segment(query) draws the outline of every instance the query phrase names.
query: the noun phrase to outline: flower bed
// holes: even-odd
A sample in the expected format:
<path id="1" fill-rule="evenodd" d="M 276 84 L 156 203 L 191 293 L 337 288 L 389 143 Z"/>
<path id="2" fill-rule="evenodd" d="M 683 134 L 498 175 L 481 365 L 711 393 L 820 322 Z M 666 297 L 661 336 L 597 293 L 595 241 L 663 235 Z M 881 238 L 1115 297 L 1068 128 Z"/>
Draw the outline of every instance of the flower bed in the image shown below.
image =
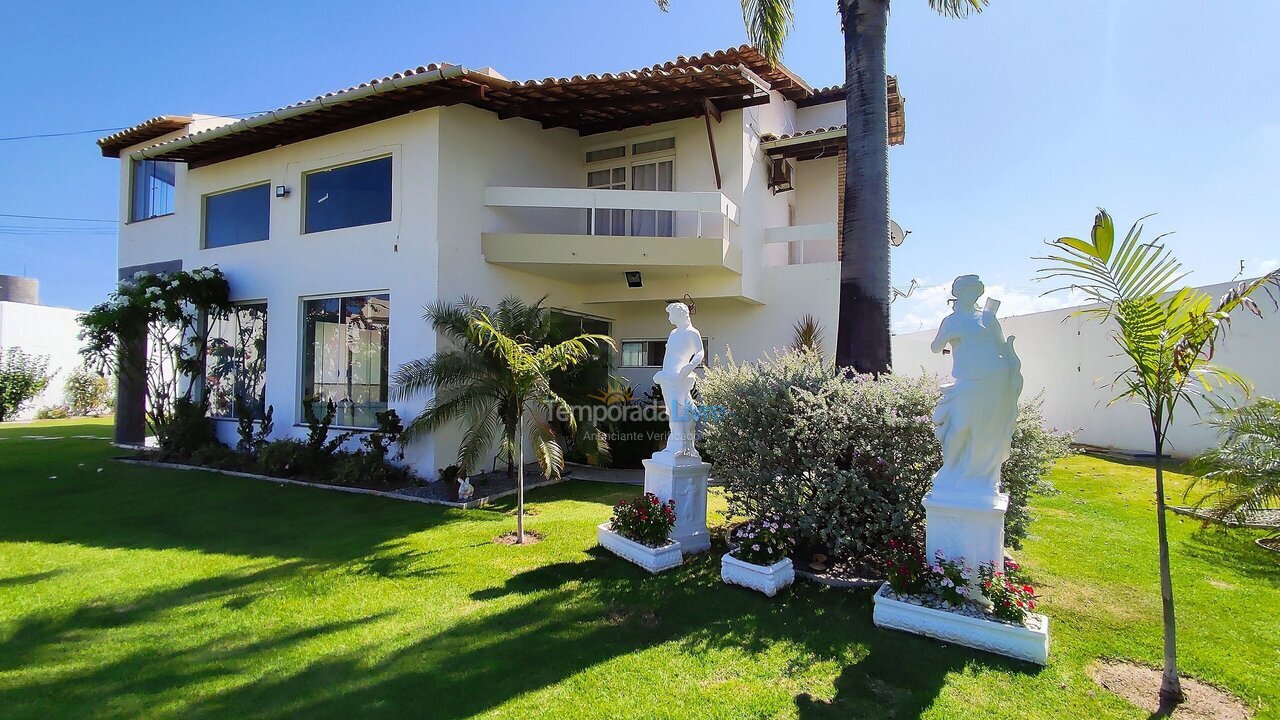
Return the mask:
<path id="1" fill-rule="evenodd" d="M 927 606 L 920 598 L 896 596 L 887 583 L 874 596 L 873 620 L 876 626 L 906 631 L 961 645 L 1041 664 L 1047 663 L 1049 644 L 1049 621 L 1044 615 L 1029 614 L 1022 623 L 1003 621 L 984 611 L 976 609 L 969 604 L 947 609 Z"/>
<path id="2" fill-rule="evenodd" d="M 676 517 L 674 499 L 663 503 L 655 494 L 646 492 L 642 496 L 620 502 L 614 506 L 611 521 L 597 526 L 597 537 L 600 545 L 613 553 L 654 573 L 679 565 L 682 560 L 682 551 L 680 543 L 669 538 L 675 525 Z"/>
<path id="3" fill-rule="evenodd" d="M 794 582 L 795 573 L 792 561 L 788 555 L 794 544 L 792 537 L 793 525 L 775 516 L 741 524 L 732 530 L 729 537 L 731 550 L 722 557 L 721 572 L 723 582 L 757 590 L 770 597 Z"/>

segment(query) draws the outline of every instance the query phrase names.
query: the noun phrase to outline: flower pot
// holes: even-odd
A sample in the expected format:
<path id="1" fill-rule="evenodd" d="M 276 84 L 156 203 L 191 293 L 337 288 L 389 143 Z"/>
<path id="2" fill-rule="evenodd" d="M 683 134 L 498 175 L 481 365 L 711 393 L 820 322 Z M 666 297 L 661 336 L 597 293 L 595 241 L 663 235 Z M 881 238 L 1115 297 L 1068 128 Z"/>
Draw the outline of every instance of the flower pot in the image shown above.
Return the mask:
<path id="1" fill-rule="evenodd" d="M 600 545 L 620 557 L 638 565 L 651 573 L 656 573 L 680 565 L 682 561 L 681 544 L 674 540 L 661 547 L 653 548 L 627 538 L 613 531 L 609 522 L 598 525 L 597 536 Z"/>
<path id="2" fill-rule="evenodd" d="M 1049 645 L 1049 619 L 1042 614 L 1028 614 L 1026 625 L 1018 625 L 997 620 L 975 617 L 955 611 L 928 607 L 892 597 L 890 586 L 886 582 L 874 596 L 873 622 L 876 626 L 905 631 L 973 648 L 1024 660 L 1042 665 L 1047 664 Z"/>
<path id="3" fill-rule="evenodd" d="M 795 574 L 791 558 L 785 558 L 770 566 L 756 565 L 739 559 L 728 553 L 722 556 L 721 573 L 723 581 L 728 584 L 734 584 L 759 591 L 772 598 L 777 592 L 793 583 Z"/>

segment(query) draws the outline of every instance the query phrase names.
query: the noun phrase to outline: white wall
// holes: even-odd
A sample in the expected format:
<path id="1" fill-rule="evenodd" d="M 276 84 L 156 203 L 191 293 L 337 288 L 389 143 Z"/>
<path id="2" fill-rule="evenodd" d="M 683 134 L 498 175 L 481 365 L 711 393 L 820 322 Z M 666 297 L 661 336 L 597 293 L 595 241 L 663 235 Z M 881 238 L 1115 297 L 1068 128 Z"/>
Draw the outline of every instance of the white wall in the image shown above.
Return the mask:
<path id="1" fill-rule="evenodd" d="M 64 404 L 64 384 L 69 374 L 83 363 L 78 353 L 81 343 L 77 337 L 80 329 L 76 319 L 83 313 L 72 309 L 0 301 L 0 350 L 16 347 L 31 355 L 47 355 L 49 359 L 48 370 L 53 377 L 43 393 L 29 404 L 25 410 L 12 419 L 24 420 L 33 418 L 39 408 Z"/>
<path id="2" fill-rule="evenodd" d="M 1000 319 L 1005 333 L 1016 336 L 1015 346 L 1022 361 L 1025 381 L 1024 399 L 1043 391 L 1046 424 L 1061 430 L 1078 430 L 1077 442 L 1123 450 L 1152 452 L 1151 429 L 1143 408 L 1124 402 L 1107 405 L 1119 392 L 1108 385 L 1125 366 L 1110 335 L 1114 327 L 1072 315 L 1074 308 Z M 1271 311 L 1261 320 L 1242 310 L 1236 314 L 1223 342 L 1219 344 L 1216 361 L 1236 371 L 1255 384 L 1255 394 L 1280 397 L 1280 319 Z M 928 352 L 936 330 L 893 336 L 894 370 L 909 373 L 924 371 L 949 376 L 950 358 Z M 1188 406 L 1182 404 L 1171 429 L 1169 454 L 1179 457 L 1191 456 L 1217 444 L 1215 432 Z M 1230 286 L 1226 283 L 1203 288 L 1216 298 Z"/>

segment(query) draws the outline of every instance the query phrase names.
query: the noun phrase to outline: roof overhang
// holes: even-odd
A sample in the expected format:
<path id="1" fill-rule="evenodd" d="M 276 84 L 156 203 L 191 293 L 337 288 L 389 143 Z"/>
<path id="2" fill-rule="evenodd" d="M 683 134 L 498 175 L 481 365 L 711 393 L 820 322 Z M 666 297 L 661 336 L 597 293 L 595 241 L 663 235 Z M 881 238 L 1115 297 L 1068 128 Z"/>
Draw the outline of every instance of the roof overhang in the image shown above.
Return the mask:
<path id="1" fill-rule="evenodd" d="M 823 157 L 834 157 L 841 151 L 845 149 L 847 132 L 844 126 L 813 130 L 761 141 L 761 148 L 769 157 L 793 159 L 798 161 L 817 159 Z"/>
<path id="2" fill-rule="evenodd" d="M 144 122 L 100 139 L 97 142 L 104 157 L 119 157 L 120 152 L 127 147 L 147 142 L 171 133 L 187 128 L 194 119 L 190 116 L 165 115 L 152 118 Z"/>

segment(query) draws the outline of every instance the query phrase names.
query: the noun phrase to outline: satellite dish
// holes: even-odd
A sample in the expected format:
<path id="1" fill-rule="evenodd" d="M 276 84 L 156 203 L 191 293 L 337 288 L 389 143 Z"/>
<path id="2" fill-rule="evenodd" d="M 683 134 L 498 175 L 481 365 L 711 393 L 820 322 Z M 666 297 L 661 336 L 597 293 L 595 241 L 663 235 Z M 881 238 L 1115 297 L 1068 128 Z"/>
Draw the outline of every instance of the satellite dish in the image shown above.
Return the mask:
<path id="1" fill-rule="evenodd" d="M 890 243 L 893 247 L 899 247 L 904 243 L 906 236 L 910 234 L 910 231 L 904 231 L 896 221 L 890 220 L 890 231 L 889 235 Z"/>

